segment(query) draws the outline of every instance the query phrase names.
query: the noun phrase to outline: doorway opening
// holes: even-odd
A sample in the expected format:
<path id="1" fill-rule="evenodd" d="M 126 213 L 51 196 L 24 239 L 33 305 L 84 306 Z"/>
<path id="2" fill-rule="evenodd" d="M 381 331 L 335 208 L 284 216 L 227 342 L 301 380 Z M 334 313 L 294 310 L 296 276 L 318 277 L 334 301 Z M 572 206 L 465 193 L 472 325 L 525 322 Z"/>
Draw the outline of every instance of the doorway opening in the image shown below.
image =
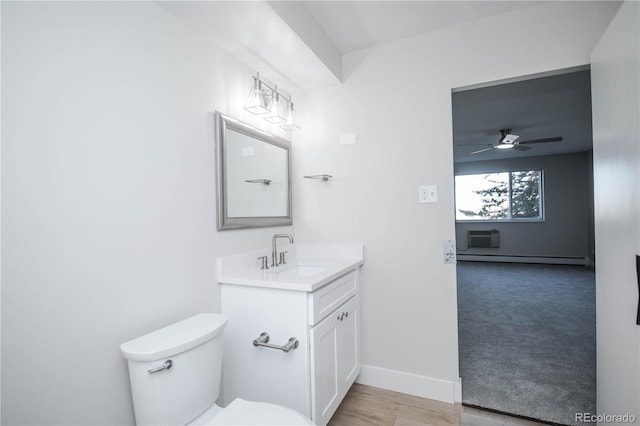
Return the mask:
<path id="1" fill-rule="evenodd" d="M 596 373 L 593 187 L 590 70 L 585 67 L 494 84 L 456 90 L 452 92 L 456 221 L 459 354 L 463 404 L 557 424 L 576 424 L 576 413 L 595 412 Z"/>

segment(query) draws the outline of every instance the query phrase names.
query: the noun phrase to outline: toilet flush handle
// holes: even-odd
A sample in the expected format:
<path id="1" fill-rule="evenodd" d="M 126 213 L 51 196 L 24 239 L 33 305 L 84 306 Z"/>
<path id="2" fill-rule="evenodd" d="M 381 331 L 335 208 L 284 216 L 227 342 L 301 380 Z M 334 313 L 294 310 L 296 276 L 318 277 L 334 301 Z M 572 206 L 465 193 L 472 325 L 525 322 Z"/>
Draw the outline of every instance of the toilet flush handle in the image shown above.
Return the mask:
<path id="1" fill-rule="evenodd" d="M 172 366 L 172 360 L 166 360 L 161 366 L 150 369 L 148 371 L 149 374 L 153 374 L 163 370 L 167 370 L 171 368 Z"/>

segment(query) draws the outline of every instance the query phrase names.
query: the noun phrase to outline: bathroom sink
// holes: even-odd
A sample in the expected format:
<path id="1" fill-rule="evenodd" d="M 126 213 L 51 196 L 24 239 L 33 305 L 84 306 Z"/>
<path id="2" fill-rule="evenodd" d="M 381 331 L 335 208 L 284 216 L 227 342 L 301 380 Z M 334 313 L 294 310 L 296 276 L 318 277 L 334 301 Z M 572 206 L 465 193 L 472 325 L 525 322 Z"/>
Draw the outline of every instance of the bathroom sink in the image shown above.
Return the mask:
<path id="1" fill-rule="evenodd" d="M 276 273 L 279 277 L 292 277 L 290 278 L 299 277 L 303 277 L 318 274 L 324 271 L 328 268 L 327 266 L 305 265 L 296 265 L 294 266 L 274 273 Z"/>
<path id="2" fill-rule="evenodd" d="M 345 245 L 330 245 L 296 244 L 287 246 L 287 264 L 275 267 L 261 268 L 264 258 L 271 259 L 271 249 L 264 249 L 217 259 L 217 274 L 219 283 L 262 287 L 311 292 L 319 288 L 363 264 L 364 260 L 362 244 Z"/>

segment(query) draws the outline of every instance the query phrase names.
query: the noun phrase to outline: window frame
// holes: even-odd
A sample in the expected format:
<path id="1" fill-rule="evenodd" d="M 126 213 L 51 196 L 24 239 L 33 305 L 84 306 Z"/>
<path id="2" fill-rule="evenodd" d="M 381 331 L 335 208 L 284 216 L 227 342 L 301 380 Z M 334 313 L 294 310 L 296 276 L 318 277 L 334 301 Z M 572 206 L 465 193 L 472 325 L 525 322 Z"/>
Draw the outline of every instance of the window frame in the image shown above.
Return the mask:
<path id="1" fill-rule="evenodd" d="M 461 223 L 536 223 L 545 222 L 545 199 L 544 201 L 545 174 L 543 168 L 528 168 L 524 169 L 495 170 L 482 172 L 459 173 L 454 175 L 454 207 L 455 223 Z M 457 194 L 455 178 L 459 176 L 481 175 L 494 174 L 500 173 L 508 173 L 508 217 L 500 219 L 493 218 L 491 219 L 480 219 L 476 218 L 470 219 L 458 219 L 457 214 L 458 210 L 457 205 Z M 535 218 L 512 218 L 512 173 L 525 172 L 529 172 L 534 171 L 539 172 L 540 176 L 538 188 L 540 196 L 540 216 Z"/>

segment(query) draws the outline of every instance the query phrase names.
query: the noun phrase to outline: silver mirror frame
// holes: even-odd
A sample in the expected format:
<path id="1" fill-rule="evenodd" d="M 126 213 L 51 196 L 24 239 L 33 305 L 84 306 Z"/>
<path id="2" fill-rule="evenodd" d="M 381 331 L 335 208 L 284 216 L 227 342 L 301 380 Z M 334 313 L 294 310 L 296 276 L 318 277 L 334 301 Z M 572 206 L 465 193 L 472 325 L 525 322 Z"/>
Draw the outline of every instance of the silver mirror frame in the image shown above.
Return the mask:
<path id="1" fill-rule="evenodd" d="M 283 226 L 292 225 L 291 152 L 291 143 L 285 139 L 271 134 L 216 111 L 215 115 L 216 163 L 217 203 L 217 230 L 223 230 L 262 227 Z M 286 149 L 287 165 L 287 195 L 286 216 L 247 217 L 228 217 L 227 168 L 226 154 L 227 150 L 227 128 L 244 134 L 250 137 L 281 148 Z"/>

